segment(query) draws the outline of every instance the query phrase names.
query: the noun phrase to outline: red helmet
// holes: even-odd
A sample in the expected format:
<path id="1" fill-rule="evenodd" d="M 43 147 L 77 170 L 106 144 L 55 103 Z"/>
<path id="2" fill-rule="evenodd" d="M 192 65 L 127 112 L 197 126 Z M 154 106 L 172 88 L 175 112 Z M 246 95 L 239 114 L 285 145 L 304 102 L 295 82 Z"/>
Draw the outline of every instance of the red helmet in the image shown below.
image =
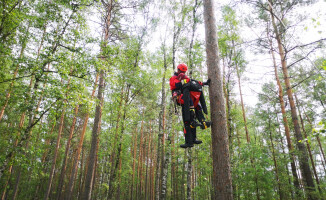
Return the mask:
<path id="1" fill-rule="evenodd" d="M 178 65 L 177 68 L 179 71 L 186 72 L 188 68 L 186 64 L 182 63 Z"/>

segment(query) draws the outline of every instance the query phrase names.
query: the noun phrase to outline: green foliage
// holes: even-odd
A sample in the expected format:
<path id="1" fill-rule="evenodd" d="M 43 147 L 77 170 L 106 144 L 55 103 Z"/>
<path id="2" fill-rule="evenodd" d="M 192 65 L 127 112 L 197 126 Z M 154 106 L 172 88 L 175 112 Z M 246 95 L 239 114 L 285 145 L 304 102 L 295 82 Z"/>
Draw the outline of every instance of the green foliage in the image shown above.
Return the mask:
<path id="1" fill-rule="evenodd" d="M 55 153 L 56 143 L 60 127 L 62 127 L 61 139 L 56 160 L 54 180 L 52 184 L 50 199 L 56 198 L 59 179 L 74 117 L 76 121 L 70 147 L 67 152 L 68 159 L 63 188 L 67 190 L 83 128 L 86 132 L 77 167 L 73 193 L 74 198 L 80 198 L 88 165 L 96 105 L 101 105 L 97 97 L 98 85 L 95 81 L 99 72 L 104 71 L 105 86 L 101 113 L 102 117 L 97 152 L 97 165 L 92 199 L 107 199 L 108 191 L 114 187 L 114 199 L 130 199 L 133 186 L 133 199 L 145 199 L 145 191 L 148 199 L 155 187 L 159 120 L 161 110 L 162 84 L 165 88 L 164 151 L 161 155 L 170 152 L 167 181 L 167 199 L 185 199 L 186 190 L 187 160 L 184 149 L 178 148 L 184 141 L 183 127 L 180 106 L 178 115 L 173 114 L 174 108 L 171 103 L 168 79 L 173 72 L 173 63 L 184 62 L 192 66 L 192 78 L 200 80 L 205 79 L 205 49 L 202 34 L 202 1 L 160 1 L 158 8 L 149 1 L 113 1 L 112 14 L 108 41 L 100 35 L 103 25 L 95 31 L 92 23 L 107 9 L 100 1 L 83 0 L 67 1 L 3 0 L 0 7 L 0 109 L 4 108 L 4 114 L 0 122 L 0 193 L 6 192 L 6 199 L 13 198 L 16 181 L 18 185 L 17 199 L 40 199 L 45 194 Z M 221 8 L 222 17 L 218 25 L 219 52 L 223 61 L 225 84 L 229 100 L 229 143 L 234 195 L 235 199 L 279 199 L 281 191 L 287 200 L 294 194 L 293 178 L 290 172 L 290 157 L 285 141 L 276 84 L 270 82 L 264 85 L 255 108 L 245 107 L 251 143 L 247 142 L 241 106 L 238 102 L 235 88 L 235 66 L 239 66 L 239 76 L 244 74 L 247 60 L 241 34 L 244 16 L 239 16 L 237 9 L 229 5 Z M 325 87 L 326 60 L 322 57 L 311 63 L 304 63 L 301 67 L 295 64 L 291 70 L 291 79 L 300 84 L 292 89 L 297 93 L 305 127 L 308 137 L 300 142 L 308 141 L 314 157 L 320 159 L 321 148 L 325 148 Z M 213 191 L 212 182 L 211 129 L 203 130 L 197 128 L 197 137 L 204 142 L 192 148 L 193 185 L 192 192 L 194 199 L 210 199 Z M 155 49 L 156 32 L 162 33 L 159 48 Z M 270 19 L 265 10 L 256 10 L 265 21 Z M 325 179 L 320 171 L 320 188 L 325 189 Z M 320 19 L 315 18 L 311 26 L 319 26 Z M 253 19 L 250 27 L 262 26 Z M 315 160 L 318 169 L 323 169 L 320 160 Z M 208 90 L 205 86 L 204 91 L 209 107 Z M 293 58 L 303 59 L 304 55 L 297 53 Z M 287 27 L 292 21 L 283 20 Z M 76 105 L 80 109 L 75 116 Z M 292 152 L 297 158 L 297 149 Z M 297 1 L 287 7 L 304 1 Z M 321 147 L 316 139 L 321 139 Z M 259 44 L 265 45 L 262 38 Z M 252 14 L 245 19 L 252 19 Z M 293 125 L 290 119 L 291 131 Z M 277 8 L 276 12 L 283 11 Z M 150 51 L 145 50 L 150 46 Z"/>

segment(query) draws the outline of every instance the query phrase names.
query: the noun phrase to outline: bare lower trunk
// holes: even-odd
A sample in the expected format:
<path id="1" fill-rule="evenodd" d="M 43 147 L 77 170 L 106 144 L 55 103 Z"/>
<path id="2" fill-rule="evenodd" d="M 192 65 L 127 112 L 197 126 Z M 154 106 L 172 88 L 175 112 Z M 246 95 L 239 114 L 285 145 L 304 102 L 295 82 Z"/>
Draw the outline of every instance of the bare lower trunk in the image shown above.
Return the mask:
<path id="1" fill-rule="evenodd" d="M 204 0 L 204 14 L 205 28 L 206 48 L 208 72 L 208 75 L 211 80 L 209 91 L 210 103 L 211 107 L 210 108 L 212 125 L 211 129 L 212 145 L 213 173 L 213 183 L 214 199 L 218 199 L 229 200 L 233 199 L 230 161 L 229 158 L 229 146 L 226 119 L 226 113 L 223 93 L 221 72 L 219 64 L 216 24 L 213 9 L 215 9 L 211 0 Z"/>

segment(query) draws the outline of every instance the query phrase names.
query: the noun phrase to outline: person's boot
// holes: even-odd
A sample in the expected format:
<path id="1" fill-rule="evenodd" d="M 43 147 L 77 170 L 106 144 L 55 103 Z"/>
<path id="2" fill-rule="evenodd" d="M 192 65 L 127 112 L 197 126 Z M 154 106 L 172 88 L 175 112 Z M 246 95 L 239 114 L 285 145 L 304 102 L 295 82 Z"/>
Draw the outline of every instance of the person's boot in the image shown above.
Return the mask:
<path id="1" fill-rule="evenodd" d="M 194 146 L 193 143 L 193 139 L 190 128 L 189 124 L 188 123 L 185 127 L 184 131 L 185 133 L 185 144 L 181 144 L 180 147 L 183 148 L 190 148 Z"/>
<path id="2" fill-rule="evenodd" d="M 196 119 L 196 115 L 195 110 L 194 108 L 190 108 L 190 128 L 195 128 L 202 125 L 202 124 L 197 121 Z"/>
<path id="3" fill-rule="evenodd" d="M 211 126 L 211 122 L 210 121 L 206 121 L 202 111 L 202 109 L 196 109 L 196 114 L 197 118 L 201 124 L 200 125 L 201 129 L 206 129 L 210 127 Z"/>
<path id="4" fill-rule="evenodd" d="M 211 122 L 209 121 L 202 121 L 201 124 L 202 122 L 201 129 L 206 129 L 210 127 L 211 126 Z"/>
<path id="5" fill-rule="evenodd" d="M 201 140 L 197 140 L 196 135 L 196 129 L 192 129 L 192 133 L 193 141 L 194 144 L 200 144 L 203 142 Z"/>

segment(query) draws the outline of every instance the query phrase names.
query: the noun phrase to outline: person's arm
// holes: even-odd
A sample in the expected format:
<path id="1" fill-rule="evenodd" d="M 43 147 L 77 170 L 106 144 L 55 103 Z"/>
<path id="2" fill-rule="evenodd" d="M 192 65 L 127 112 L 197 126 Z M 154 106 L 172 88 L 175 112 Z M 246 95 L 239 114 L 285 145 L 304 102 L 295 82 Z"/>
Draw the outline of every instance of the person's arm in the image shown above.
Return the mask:
<path id="1" fill-rule="evenodd" d="M 170 90 L 182 89 L 180 88 L 182 88 L 182 84 L 180 80 L 179 81 L 177 76 L 172 76 L 170 79 Z"/>

